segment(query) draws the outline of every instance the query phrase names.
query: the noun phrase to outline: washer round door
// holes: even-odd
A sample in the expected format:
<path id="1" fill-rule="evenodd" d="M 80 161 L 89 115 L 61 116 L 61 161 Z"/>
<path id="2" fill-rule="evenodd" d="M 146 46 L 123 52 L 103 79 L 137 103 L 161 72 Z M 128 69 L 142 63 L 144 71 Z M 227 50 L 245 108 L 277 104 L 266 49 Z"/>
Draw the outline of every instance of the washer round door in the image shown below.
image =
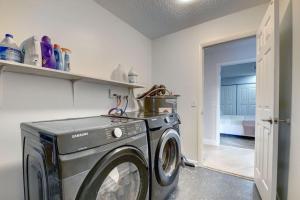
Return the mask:
<path id="1" fill-rule="evenodd" d="M 77 195 L 76 200 L 145 200 L 147 196 L 148 190 L 149 179 L 148 170 L 148 166 L 146 161 L 142 153 L 138 150 L 132 147 L 122 147 L 113 151 L 107 155 L 96 164 L 94 168 L 90 171 L 83 183 Z"/>
<path id="2" fill-rule="evenodd" d="M 159 183 L 163 186 L 170 185 L 174 180 L 178 174 L 181 160 L 181 149 L 180 138 L 179 134 L 176 130 L 172 129 L 168 129 L 161 137 L 157 147 L 155 161 L 155 165 L 156 177 Z"/>

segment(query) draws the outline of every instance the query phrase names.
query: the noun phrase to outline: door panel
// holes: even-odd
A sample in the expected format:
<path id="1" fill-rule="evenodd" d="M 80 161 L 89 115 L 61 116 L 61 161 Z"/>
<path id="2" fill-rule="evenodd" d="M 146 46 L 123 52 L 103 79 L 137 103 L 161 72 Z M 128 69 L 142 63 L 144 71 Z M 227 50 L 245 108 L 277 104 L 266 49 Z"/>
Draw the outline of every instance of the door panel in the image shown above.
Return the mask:
<path id="1" fill-rule="evenodd" d="M 236 85 L 232 85 L 230 86 L 221 86 L 221 115 L 236 115 Z"/>
<path id="2" fill-rule="evenodd" d="M 278 0 L 272 0 L 259 28 L 257 35 L 257 84 L 256 117 L 256 126 L 255 167 L 255 182 L 263 200 L 276 200 L 277 166 L 278 136 L 278 125 L 276 124 L 274 119 L 278 119 L 279 85 L 278 78 L 279 80 L 279 31 L 278 27 L 279 21 L 279 4 Z"/>
<path id="3" fill-rule="evenodd" d="M 255 115 L 256 101 L 256 85 L 254 84 L 246 84 L 244 85 L 238 85 L 237 88 L 237 115 L 242 115 L 247 116 L 245 115 L 250 115 L 254 116 Z"/>

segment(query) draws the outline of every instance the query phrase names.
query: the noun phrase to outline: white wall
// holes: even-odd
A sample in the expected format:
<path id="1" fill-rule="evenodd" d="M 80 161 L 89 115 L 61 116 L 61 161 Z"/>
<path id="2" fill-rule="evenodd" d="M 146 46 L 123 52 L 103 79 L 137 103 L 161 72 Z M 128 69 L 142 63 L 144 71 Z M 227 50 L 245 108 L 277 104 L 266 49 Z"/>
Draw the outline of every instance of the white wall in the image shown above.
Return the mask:
<path id="1" fill-rule="evenodd" d="M 72 50 L 72 71 L 87 74 L 91 74 L 108 78 L 111 76 L 111 72 L 120 64 L 127 68 L 134 67 L 140 75 L 140 81 L 147 83 L 151 81 L 151 41 L 100 6 L 92 0 L 53 0 L 49 1 L 45 0 L 29 0 L 25 1 L 15 0 L 0 0 L 0 8 L 2 15 L 7 17 L 0 19 L 1 28 L 0 33 L 1 38 L 7 33 L 12 33 L 19 44 L 25 39 L 35 34 L 39 36 L 46 35 L 51 37 L 53 43 L 57 43 Z"/>
<path id="2" fill-rule="evenodd" d="M 132 66 L 138 72 L 142 84 L 151 85 L 151 41 L 129 26 L 102 8 L 92 0 L 28 0 L 24 1 L 16 0 L 0 0 L 0 7 L 1 15 L 0 22 L 1 26 L 0 31 L 1 38 L 6 33 L 14 33 L 17 43 L 34 34 L 42 35 L 47 34 L 56 42 L 72 50 L 72 71 L 80 73 L 109 78 L 118 64 L 123 64 L 125 72 Z M 71 85 L 70 81 L 10 73 L 3 73 L 0 78 L 0 130 L 0 189 L 1 199 L 22 199 L 22 179 L 20 123 L 26 121 L 46 120 L 70 117 L 76 117 L 105 114 L 113 103 L 108 97 L 108 86 L 79 82 L 75 83 L 75 101 L 73 106 Z M 115 88 L 125 92 L 125 89 Z"/>
<path id="3" fill-rule="evenodd" d="M 292 114 L 291 141 L 290 158 L 289 181 L 288 200 L 298 200 L 300 196 L 300 192 L 299 188 L 300 182 L 300 158 L 299 153 L 300 133 L 299 135 L 300 129 L 300 103 L 299 105 L 300 99 L 300 95 L 299 91 L 300 79 L 299 80 L 300 74 L 300 26 L 299 22 L 300 16 L 300 0 L 292 0 L 293 14 L 293 81 Z"/>
<path id="4" fill-rule="evenodd" d="M 184 153 L 191 159 L 198 160 L 201 150 L 201 146 L 198 147 L 198 143 L 201 139 L 203 124 L 200 123 L 202 118 L 199 114 L 203 108 L 199 106 L 202 105 L 202 79 L 203 75 L 202 70 L 202 50 L 199 45 L 209 42 L 215 41 L 224 38 L 233 37 L 237 35 L 256 31 L 262 17 L 266 10 L 266 5 L 262 5 L 226 16 L 221 18 L 198 25 L 161 38 L 153 41 L 152 55 L 153 69 L 152 67 L 153 83 L 164 83 L 178 94 L 182 95 L 179 99 L 178 106 L 178 110 L 183 122 L 182 130 L 183 148 Z"/>
<path id="5" fill-rule="evenodd" d="M 249 60 L 255 61 L 256 55 L 256 39 L 257 38 L 253 37 L 243 39 L 212 46 L 204 49 L 204 98 L 203 96 L 204 104 L 204 114 L 203 118 L 204 122 L 204 143 L 213 144 L 219 144 L 219 138 L 220 108 L 220 89 L 221 79 L 220 75 L 221 71 L 220 65 L 223 65 L 227 63 L 237 63 Z"/>

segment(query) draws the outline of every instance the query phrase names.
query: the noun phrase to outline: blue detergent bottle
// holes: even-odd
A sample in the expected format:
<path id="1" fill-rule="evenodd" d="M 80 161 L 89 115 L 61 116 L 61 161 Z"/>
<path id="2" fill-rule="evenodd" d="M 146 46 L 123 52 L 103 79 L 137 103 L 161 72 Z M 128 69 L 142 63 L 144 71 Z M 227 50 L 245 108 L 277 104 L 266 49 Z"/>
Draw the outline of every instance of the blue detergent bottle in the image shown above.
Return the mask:
<path id="1" fill-rule="evenodd" d="M 62 51 L 59 45 L 58 44 L 54 44 L 54 54 L 56 62 L 56 69 L 64 71 L 64 66 L 63 62 Z"/>

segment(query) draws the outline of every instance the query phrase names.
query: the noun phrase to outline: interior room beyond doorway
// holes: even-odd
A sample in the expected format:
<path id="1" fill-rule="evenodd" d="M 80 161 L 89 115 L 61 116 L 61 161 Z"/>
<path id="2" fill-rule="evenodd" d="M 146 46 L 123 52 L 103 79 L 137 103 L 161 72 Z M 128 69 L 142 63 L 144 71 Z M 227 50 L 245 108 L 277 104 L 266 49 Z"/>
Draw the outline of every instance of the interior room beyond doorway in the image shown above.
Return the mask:
<path id="1" fill-rule="evenodd" d="M 236 40 L 208 47 L 204 49 L 204 126 L 203 165 L 207 167 L 246 177 L 253 178 L 254 174 L 255 127 L 256 95 L 256 37 L 249 37 L 242 39 Z"/>

